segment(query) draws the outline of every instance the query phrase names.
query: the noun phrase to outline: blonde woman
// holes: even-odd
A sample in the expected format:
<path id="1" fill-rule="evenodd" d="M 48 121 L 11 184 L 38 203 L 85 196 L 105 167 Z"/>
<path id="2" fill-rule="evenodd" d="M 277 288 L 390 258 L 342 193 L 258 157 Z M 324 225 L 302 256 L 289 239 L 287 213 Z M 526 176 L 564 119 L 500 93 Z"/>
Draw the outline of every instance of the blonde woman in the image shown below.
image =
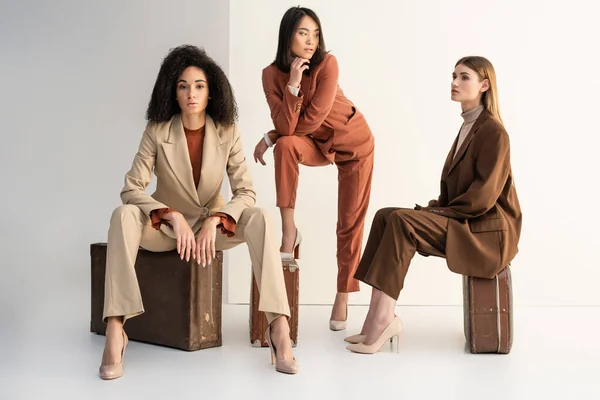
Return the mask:
<path id="1" fill-rule="evenodd" d="M 441 176 L 441 192 L 437 200 L 431 200 L 426 208 L 416 205 L 415 209 L 385 208 L 378 211 L 374 218 L 366 248 L 354 278 L 373 286 L 369 311 L 360 334 L 345 338 L 351 344 L 347 348 L 353 352 L 369 354 L 377 352 L 386 341 L 397 339 L 402 327 L 401 321 L 394 311 L 410 263 L 416 252 L 445 258 L 450 271 L 465 275 L 492 279 L 516 256 L 521 227 L 522 216 L 511 171 L 509 138 L 500 115 L 495 70 L 486 58 L 473 56 L 460 59 L 456 64 L 452 77 L 451 100 L 461 103 L 464 122 L 447 157 Z"/>

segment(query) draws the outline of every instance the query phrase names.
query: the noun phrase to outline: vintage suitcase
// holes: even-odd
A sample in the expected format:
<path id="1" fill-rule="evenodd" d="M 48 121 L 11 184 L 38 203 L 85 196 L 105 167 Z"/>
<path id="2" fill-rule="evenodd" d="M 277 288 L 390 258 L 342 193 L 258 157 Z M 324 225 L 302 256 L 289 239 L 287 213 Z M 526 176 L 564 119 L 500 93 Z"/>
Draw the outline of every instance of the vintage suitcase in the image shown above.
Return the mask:
<path id="1" fill-rule="evenodd" d="M 513 338 L 512 303 L 512 294 L 510 265 L 508 266 L 493 279 L 486 279 L 467 276 L 463 276 L 463 295 L 464 329 L 468 347 L 471 353 L 495 353 L 508 354 L 511 350 Z"/>
<path id="2" fill-rule="evenodd" d="M 218 250 L 212 264 L 203 268 L 195 262 L 187 262 L 180 259 L 176 251 L 162 252 L 152 252 L 140 249 L 135 266 L 145 311 L 144 313 L 127 321 L 125 325 L 125 330 L 130 339 L 155 344 L 191 351 L 220 346 L 222 342 L 221 322 L 222 310 L 222 252 Z M 106 257 L 106 243 L 91 244 L 91 316 L 90 331 L 105 335 L 106 324 L 102 321 L 103 310 Z"/>
<path id="3" fill-rule="evenodd" d="M 292 262 L 282 262 L 284 277 L 290 310 L 290 317 L 288 321 L 290 326 L 290 336 L 293 348 L 298 344 L 298 320 L 299 298 L 299 268 L 296 262 Z M 250 302 L 250 316 L 249 320 L 250 334 L 250 340 L 253 346 L 258 347 L 268 347 L 265 337 L 265 333 L 268 327 L 267 319 L 264 313 L 259 311 L 258 308 L 260 297 L 256 281 L 252 274 L 252 284 Z"/>

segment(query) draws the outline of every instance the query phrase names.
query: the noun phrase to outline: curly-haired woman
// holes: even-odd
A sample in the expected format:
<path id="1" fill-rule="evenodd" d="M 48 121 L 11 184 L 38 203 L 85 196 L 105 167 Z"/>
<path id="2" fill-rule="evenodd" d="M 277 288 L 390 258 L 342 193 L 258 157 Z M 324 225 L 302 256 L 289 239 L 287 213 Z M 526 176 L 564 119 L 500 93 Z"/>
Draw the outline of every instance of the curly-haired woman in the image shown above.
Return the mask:
<path id="1" fill-rule="evenodd" d="M 128 341 L 123 326 L 126 320 L 141 314 L 144 310 L 134 266 L 139 247 L 156 252 L 176 250 L 183 260 L 194 259 L 203 266 L 211 262 L 217 250 L 226 250 L 244 242 L 248 245 L 252 266 L 261 294 L 260 310 L 265 312 L 270 325 L 266 338 L 271 342 L 277 372 L 297 373 L 297 365 L 292 353 L 288 324 L 289 310 L 278 247 L 273 231 L 270 217 L 263 209 L 255 208 L 255 195 L 236 126 L 237 110 L 232 89 L 224 72 L 202 49 L 186 45 L 172 49 L 163 61 L 153 90 L 147 112 L 148 122 L 130 171 L 126 175 L 121 197 L 124 205 L 117 207 L 112 214 L 108 236 L 104 312 L 103 319 L 107 323 L 106 340 L 100 371 L 101 379 L 114 379 L 123 375 L 123 356 Z M 227 204 L 219 192 L 226 170 L 233 195 Z M 145 191 L 154 173 L 157 177 L 156 191 L 151 195 Z"/>

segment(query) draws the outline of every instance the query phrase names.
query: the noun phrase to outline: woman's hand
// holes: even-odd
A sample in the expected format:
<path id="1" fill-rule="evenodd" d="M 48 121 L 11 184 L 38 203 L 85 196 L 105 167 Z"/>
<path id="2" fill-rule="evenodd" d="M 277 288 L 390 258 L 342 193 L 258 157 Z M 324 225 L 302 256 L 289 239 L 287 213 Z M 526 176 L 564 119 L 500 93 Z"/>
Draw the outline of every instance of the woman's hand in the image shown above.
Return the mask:
<path id="1" fill-rule="evenodd" d="M 254 153 L 254 158 L 255 162 L 259 162 L 259 160 L 262 165 L 267 165 L 263 158 L 264 154 L 269 147 L 263 137 L 258 143 L 255 148 Z"/>
<path id="2" fill-rule="evenodd" d="M 216 255 L 215 243 L 216 237 L 217 226 L 220 222 L 220 217 L 213 216 L 206 219 L 203 224 L 201 229 L 196 239 L 195 246 L 196 251 L 195 254 L 195 258 L 199 264 L 204 268 L 207 264 L 211 265 L 212 260 Z"/>
<path id="3" fill-rule="evenodd" d="M 196 247 L 196 244 L 193 232 L 189 225 L 181 213 L 176 211 L 172 211 L 162 217 L 169 222 L 173 228 L 177 242 L 177 251 L 183 261 L 184 257 L 188 262 L 190 259 L 190 255 L 194 256 Z"/>
<path id="4" fill-rule="evenodd" d="M 303 71 L 309 68 L 310 60 L 298 57 L 297 56 L 290 66 L 290 78 L 288 84 L 293 87 L 299 87 L 301 82 Z"/>

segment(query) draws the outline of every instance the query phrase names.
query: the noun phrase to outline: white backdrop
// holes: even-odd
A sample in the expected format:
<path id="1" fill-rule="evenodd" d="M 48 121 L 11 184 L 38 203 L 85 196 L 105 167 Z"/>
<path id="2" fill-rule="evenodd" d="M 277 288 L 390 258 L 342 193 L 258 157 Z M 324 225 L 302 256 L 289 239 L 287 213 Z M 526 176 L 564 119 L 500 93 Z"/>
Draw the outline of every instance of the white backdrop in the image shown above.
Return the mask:
<path id="1" fill-rule="evenodd" d="M 1 330 L 17 327 L 37 332 L 36 314 L 65 312 L 85 325 L 89 320 L 89 243 L 105 240 L 111 211 L 120 203 L 119 192 L 145 126 L 144 113 L 161 60 L 170 48 L 185 42 L 202 46 L 229 72 L 240 105 L 240 126 L 248 159 L 258 138 L 272 126 L 260 82 L 261 71 L 274 57 L 279 20 L 289 5 L 280 0 L 228 1 L 102 1 L 0 1 L 0 89 L 1 138 L 0 165 L 2 224 L 0 231 L 0 302 Z M 600 217 L 595 208 L 599 166 L 596 115 L 599 108 L 600 61 L 595 41 L 600 35 L 594 3 L 504 2 L 500 5 L 471 1 L 417 3 L 405 1 L 307 1 L 321 16 L 328 47 L 338 57 L 341 68 L 340 82 L 346 93 L 365 114 L 376 137 L 376 168 L 366 230 L 377 208 L 393 205 L 408 207 L 436 196 L 442 163 L 461 123 L 459 106 L 449 101 L 448 90 L 453 63 L 463 54 L 481 54 L 490 58 L 498 70 L 503 115 L 512 140 L 513 168 L 524 214 L 521 250 L 513 265 L 517 304 L 552 305 L 600 305 L 597 283 L 600 277 L 600 263 L 596 252 Z M 335 263 L 336 168 L 302 168 L 297 222 L 305 238 L 301 270 L 301 302 L 306 303 L 331 303 L 335 289 Z M 443 260 L 415 258 L 399 304 L 460 304 L 460 278 L 446 270 Z M 248 302 L 250 268 L 244 245 L 227 254 L 229 302 Z M 260 205 L 267 207 L 279 222 L 275 201 L 272 154 L 269 150 L 267 168 L 251 164 Z M 368 290 L 350 298 L 355 304 L 368 302 Z"/>
<path id="2" fill-rule="evenodd" d="M 511 139 L 513 172 L 524 215 L 520 252 L 512 264 L 516 305 L 600 305 L 597 284 L 600 280 L 600 260 L 595 250 L 599 241 L 600 213 L 594 208 L 597 199 L 599 130 L 596 118 L 600 105 L 600 53 L 595 49 L 600 36 L 598 4 L 586 1 L 521 1 L 485 2 L 472 0 L 456 1 L 306 1 L 301 5 L 313 8 L 321 18 L 327 47 L 340 61 L 340 84 L 348 97 L 363 111 L 376 138 L 375 166 L 371 203 L 365 231 L 365 242 L 373 215 L 382 206 L 412 207 L 416 201 L 422 204 L 438 195 L 441 167 L 461 124 L 460 106 L 448 99 L 453 64 L 464 55 L 484 55 L 495 65 L 498 77 L 502 114 Z M 274 59 L 279 22 L 287 7 L 298 5 L 278 0 L 231 1 L 230 73 L 241 111 L 240 128 L 249 160 L 258 138 L 272 127 L 261 84 L 261 70 Z M 304 236 L 301 270 L 301 304 L 331 303 L 336 289 L 335 231 L 337 195 L 337 169 L 333 166 L 321 168 L 302 168 L 296 213 L 298 225 Z M 398 304 L 461 304 L 461 279 L 446 269 L 444 259 L 415 257 Z M 229 300 L 235 303 L 248 301 L 249 258 L 242 247 L 229 253 Z M 276 207 L 272 151 L 268 151 L 266 168 L 254 163 L 252 169 L 260 204 L 272 211 L 280 233 L 279 211 Z M 352 303 L 368 303 L 369 291 L 364 287 L 360 294 L 351 296 Z"/>

